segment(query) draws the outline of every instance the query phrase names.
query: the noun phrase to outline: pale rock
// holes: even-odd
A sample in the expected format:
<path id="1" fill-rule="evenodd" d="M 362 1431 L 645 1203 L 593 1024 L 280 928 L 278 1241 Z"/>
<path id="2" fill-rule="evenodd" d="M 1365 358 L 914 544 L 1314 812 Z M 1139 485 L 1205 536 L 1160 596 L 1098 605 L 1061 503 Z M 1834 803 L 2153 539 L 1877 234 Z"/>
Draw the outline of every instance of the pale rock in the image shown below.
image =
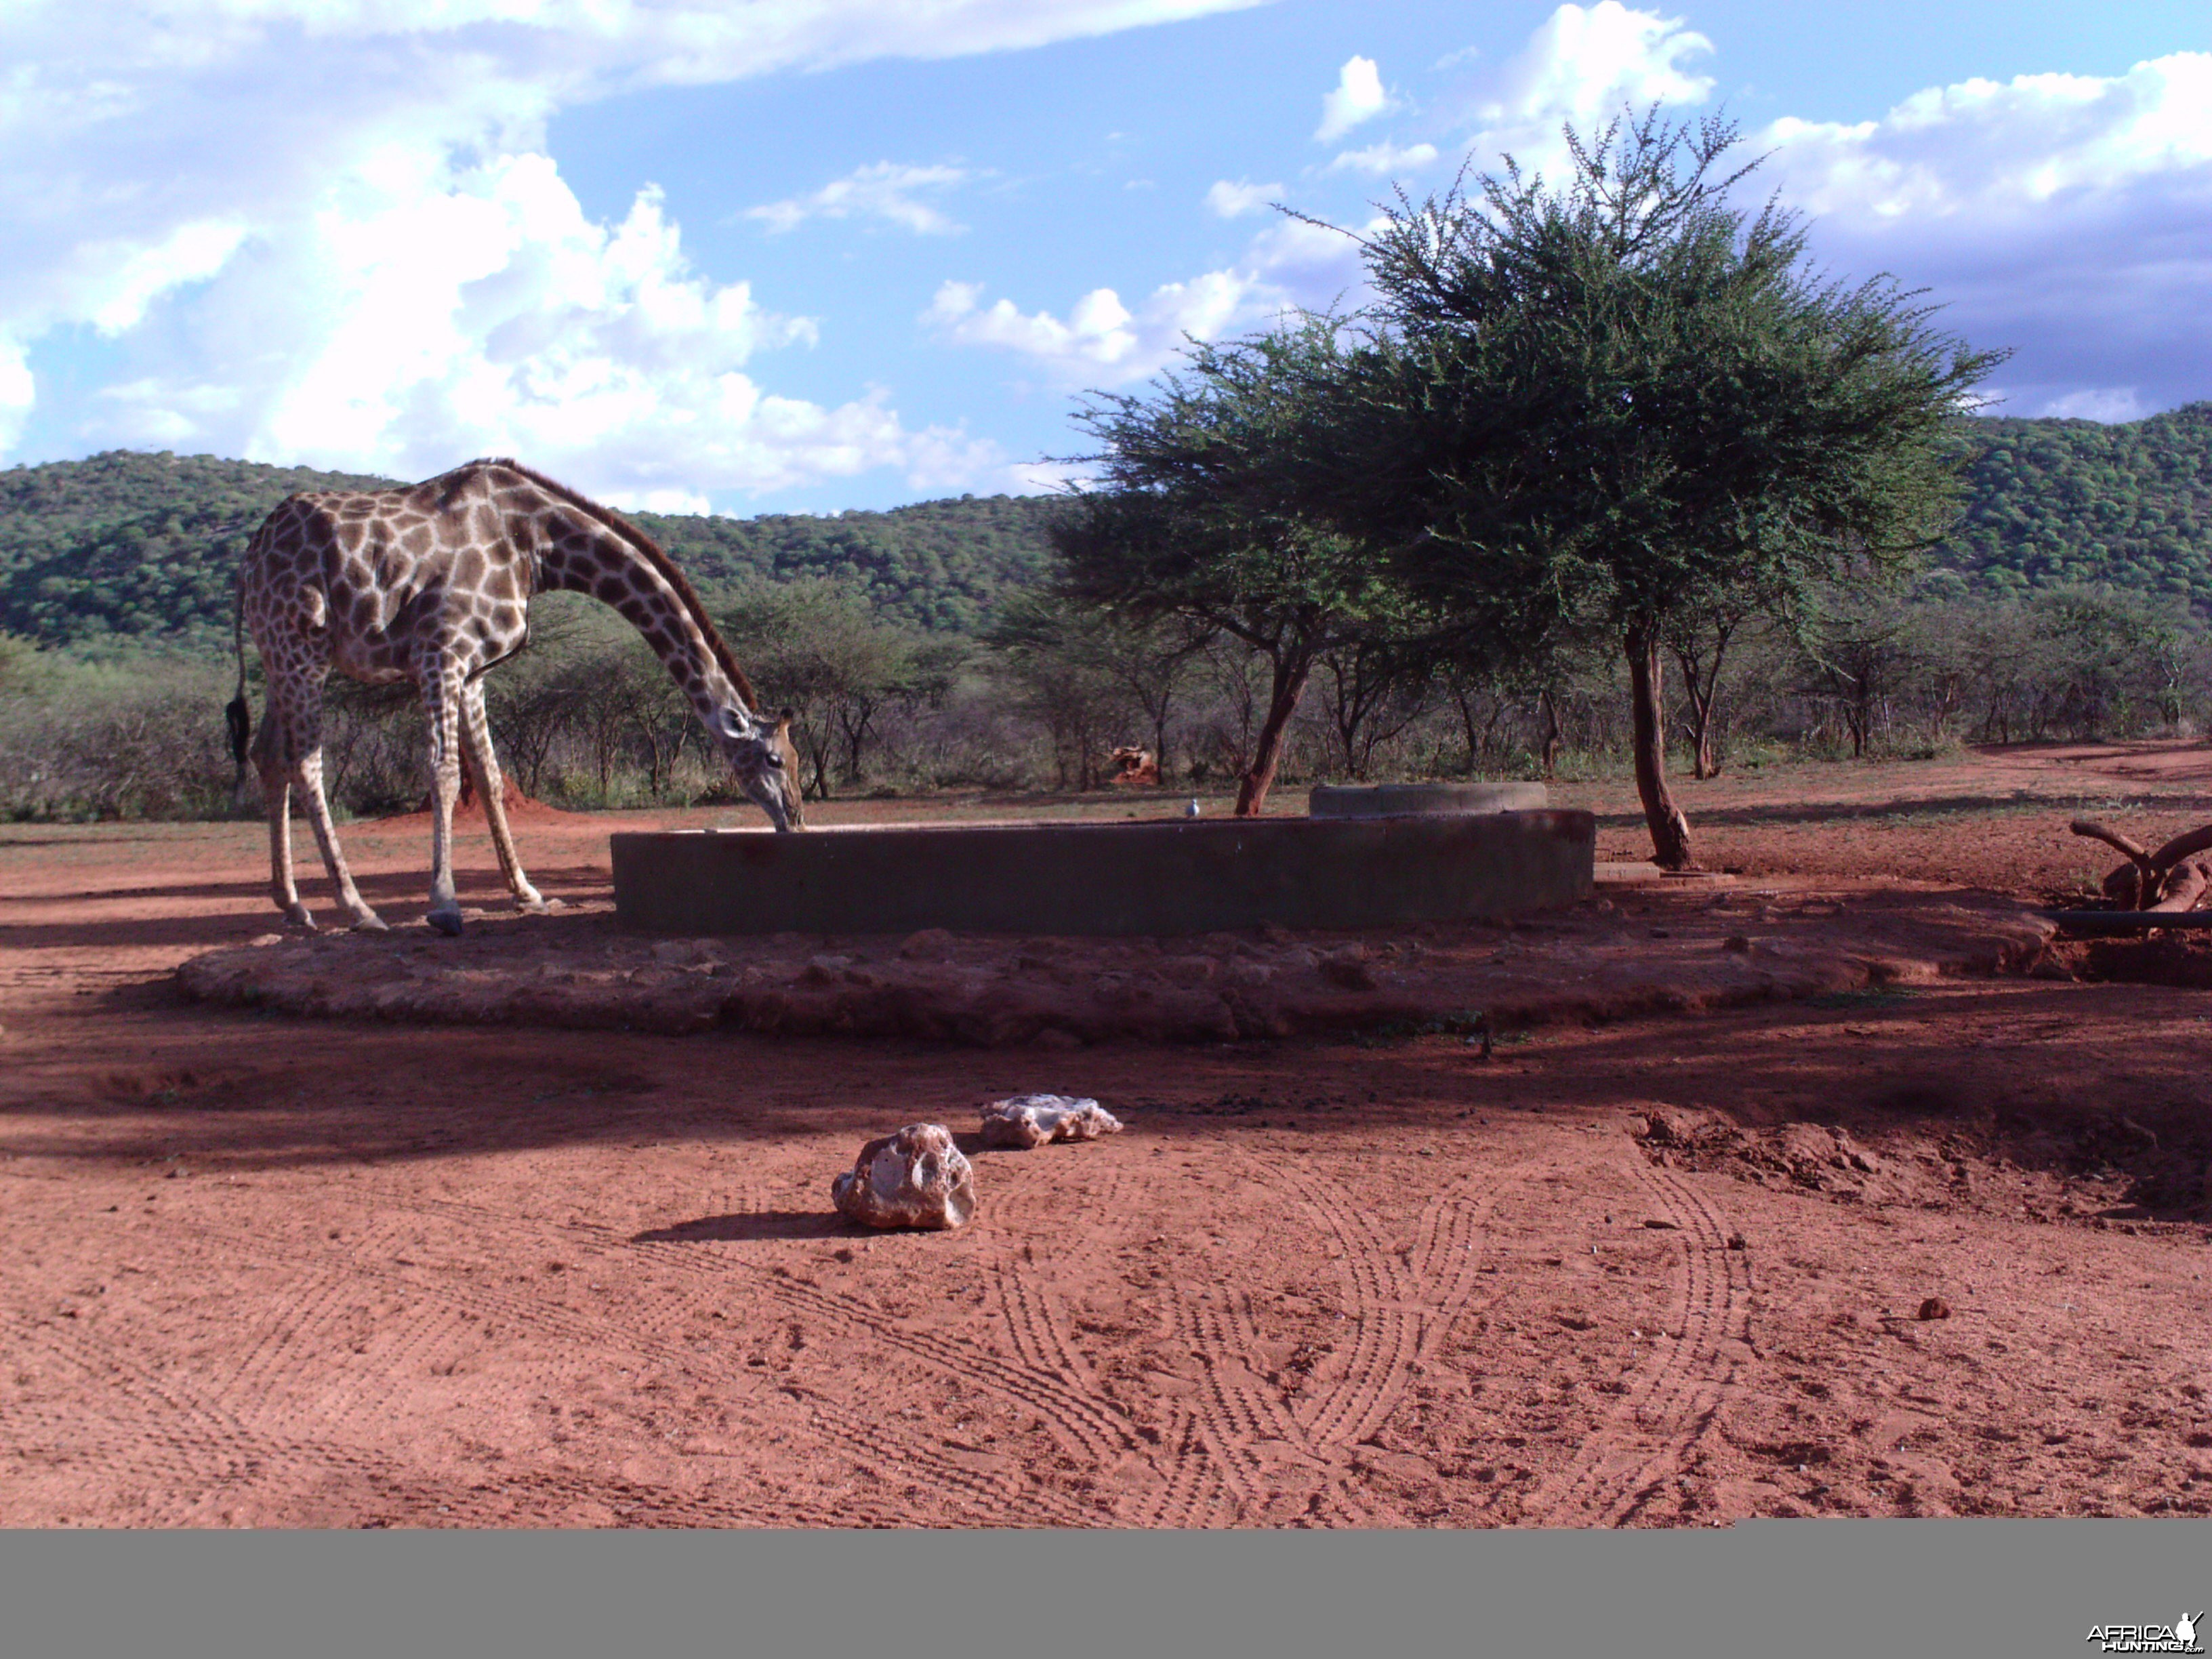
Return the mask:
<path id="1" fill-rule="evenodd" d="M 1031 1094 L 1006 1098 L 984 1106 L 981 1115 L 981 1133 L 985 1146 L 1027 1149 L 1054 1140 L 1086 1140 L 1120 1132 L 1124 1126 L 1094 1099 L 1045 1094 Z"/>
<path id="2" fill-rule="evenodd" d="M 872 1227 L 947 1230 L 964 1224 L 974 1213 L 975 1195 L 971 1166 L 955 1144 L 951 1132 L 941 1125 L 918 1123 L 866 1143 L 859 1152 L 853 1170 L 835 1178 L 832 1196 L 838 1211 L 850 1220 Z"/>

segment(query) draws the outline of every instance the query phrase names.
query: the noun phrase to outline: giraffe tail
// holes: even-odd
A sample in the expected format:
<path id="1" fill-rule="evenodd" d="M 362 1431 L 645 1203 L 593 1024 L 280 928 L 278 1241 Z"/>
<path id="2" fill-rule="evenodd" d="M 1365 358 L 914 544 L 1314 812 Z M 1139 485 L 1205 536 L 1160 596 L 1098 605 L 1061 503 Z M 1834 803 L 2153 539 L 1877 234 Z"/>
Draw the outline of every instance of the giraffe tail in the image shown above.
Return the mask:
<path id="1" fill-rule="evenodd" d="M 234 592 L 234 644 L 238 664 L 237 692 L 224 710 L 235 768 L 232 797 L 234 810 L 242 805 L 246 791 L 246 763 L 252 730 L 250 709 L 246 696 L 246 668 L 243 647 L 242 576 Z"/>

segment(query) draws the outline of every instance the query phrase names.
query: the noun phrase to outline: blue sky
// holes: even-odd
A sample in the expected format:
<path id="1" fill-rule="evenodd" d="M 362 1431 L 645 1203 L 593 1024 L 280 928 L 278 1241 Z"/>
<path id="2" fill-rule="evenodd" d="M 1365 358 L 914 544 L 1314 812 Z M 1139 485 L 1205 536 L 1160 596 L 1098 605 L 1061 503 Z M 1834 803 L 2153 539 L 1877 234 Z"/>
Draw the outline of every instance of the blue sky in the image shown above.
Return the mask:
<path id="1" fill-rule="evenodd" d="M 1813 216 L 1815 252 L 1840 274 L 1892 271 L 1945 304 L 1944 321 L 1978 343 L 2015 349 L 1997 384 L 2007 412 L 2127 418 L 2212 395 L 2212 13 L 2200 4 L 1543 5 L 1219 4 L 1219 0 L 755 1 L 743 7 L 675 0 L 217 0 L 202 6 L 28 2 L 0 20 L 0 465 L 139 447 L 424 477 L 477 453 L 513 453 L 620 504 L 731 512 L 819 511 L 1051 484 L 1076 392 L 1140 386 L 1182 342 L 1260 328 L 1283 307 L 1359 297 L 1352 245 L 1281 219 L 1269 201 L 1357 228 L 1395 180 L 1418 195 L 1508 150 L 1542 164 L 1567 119 L 1587 126 L 1632 100 L 1688 116 L 1724 109 L 1771 158 L 1758 177 Z"/>

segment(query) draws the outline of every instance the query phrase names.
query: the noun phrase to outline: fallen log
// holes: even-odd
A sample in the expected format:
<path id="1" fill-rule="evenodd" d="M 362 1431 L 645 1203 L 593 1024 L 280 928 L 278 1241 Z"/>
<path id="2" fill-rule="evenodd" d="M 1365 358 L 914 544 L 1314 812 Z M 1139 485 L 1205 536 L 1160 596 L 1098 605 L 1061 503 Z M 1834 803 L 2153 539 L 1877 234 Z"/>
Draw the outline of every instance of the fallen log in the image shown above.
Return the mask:
<path id="1" fill-rule="evenodd" d="M 2153 852 L 2133 838 L 2093 820 L 2076 819 L 2069 825 L 2072 834 L 2103 842 L 2122 854 L 2130 862 L 2109 873 L 2101 885 L 2107 896 L 2138 913 L 2185 913 L 2193 911 L 2212 889 L 2212 861 L 2203 856 L 2212 850 L 2212 824 L 2177 836 Z"/>

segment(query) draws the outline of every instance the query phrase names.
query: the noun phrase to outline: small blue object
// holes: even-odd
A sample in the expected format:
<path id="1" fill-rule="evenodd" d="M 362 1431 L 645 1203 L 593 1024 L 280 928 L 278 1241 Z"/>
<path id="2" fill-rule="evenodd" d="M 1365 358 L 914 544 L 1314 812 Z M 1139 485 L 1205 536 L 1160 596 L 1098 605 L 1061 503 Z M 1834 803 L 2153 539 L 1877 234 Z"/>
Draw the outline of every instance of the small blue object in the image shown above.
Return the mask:
<path id="1" fill-rule="evenodd" d="M 1197 818 L 1202 814 L 1199 798 L 1194 797 L 1189 801 L 1183 814 L 1188 818 Z"/>

